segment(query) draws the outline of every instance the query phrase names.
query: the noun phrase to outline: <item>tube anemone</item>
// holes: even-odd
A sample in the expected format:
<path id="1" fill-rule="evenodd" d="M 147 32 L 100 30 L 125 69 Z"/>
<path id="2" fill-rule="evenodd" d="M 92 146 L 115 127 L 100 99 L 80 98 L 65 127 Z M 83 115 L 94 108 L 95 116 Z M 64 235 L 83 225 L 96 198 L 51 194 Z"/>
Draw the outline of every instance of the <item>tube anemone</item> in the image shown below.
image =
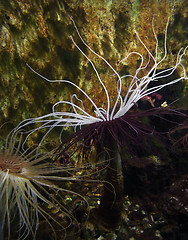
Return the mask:
<path id="1" fill-rule="evenodd" d="M 119 62 L 118 67 L 122 62 L 127 62 L 130 56 L 133 55 L 140 57 L 140 65 L 136 70 L 134 75 L 127 75 L 121 76 L 119 72 L 103 57 L 94 51 L 84 40 L 80 34 L 76 25 L 72 18 L 70 18 L 82 43 L 94 56 L 103 61 L 112 72 L 113 74 L 108 77 L 116 78 L 116 82 L 112 96 L 110 93 L 100 75 L 94 63 L 82 50 L 76 43 L 71 35 L 70 37 L 74 45 L 87 60 L 91 65 L 98 81 L 102 88 L 107 101 L 101 105 L 100 107 L 96 101 L 95 97 L 91 96 L 85 91 L 73 82 L 65 79 L 61 80 L 51 80 L 37 72 L 29 65 L 27 65 L 31 70 L 46 81 L 55 83 L 58 82 L 68 84 L 75 88 L 79 91 L 83 99 L 81 99 L 74 93 L 69 101 L 60 101 L 54 104 L 52 108 L 52 112 L 43 116 L 34 118 L 27 119 L 18 124 L 17 128 L 18 130 L 24 127 L 37 122 L 40 124 L 38 127 L 28 132 L 28 136 L 39 129 L 47 128 L 48 130 L 40 142 L 42 142 L 46 136 L 53 128 L 58 127 L 64 128 L 67 127 L 73 127 L 75 131 L 85 126 L 96 123 L 109 122 L 123 117 L 137 104 L 139 100 L 147 97 L 163 88 L 176 83 L 184 79 L 188 79 L 186 73 L 185 69 L 182 63 L 182 59 L 186 53 L 188 46 L 179 50 L 174 66 L 159 71 L 163 62 L 167 59 L 167 35 L 169 22 L 174 7 L 173 7 L 166 24 L 164 42 L 163 56 L 161 57 L 161 53 L 159 50 L 159 42 L 154 27 L 154 19 L 153 17 L 152 28 L 154 37 L 156 41 L 155 51 L 153 55 L 136 31 L 136 34 L 140 42 L 145 49 L 147 54 L 149 57 L 146 64 L 144 64 L 144 56 L 137 51 L 129 53 L 126 57 Z M 130 83 L 126 95 L 123 89 L 123 81 L 130 81 Z M 173 75 L 176 70 L 182 74 L 174 79 L 169 80 L 168 77 Z M 66 106 L 73 111 L 65 111 L 67 112 L 58 111 L 64 106 Z M 86 99 L 88 104 L 84 104 Z M 164 79 L 168 80 L 165 83 Z M 156 83 L 154 85 L 149 83 Z"/>
<path id="2" fill-rule="evenodd" d="M 7 239 L 11 239 L 13 229 L 15 225 L 18 227 L 18 233 L 15 239 L 26 239 L 30 234 L 35 240 L 37 229 L 38 229 L 40 217 L 44 218 L 45 220 L 50 226 L 53 232 L 54 238 L 56 238 L 55 231 L 58 227 L 66 235 L 66 228 L 70 226 L 72 222 L 76 221 L 66 208 L 62 204 L 63 201 L 61 192 L 67 192 L 73 195 L 73 192 L 63 189 L 59 185 L 60 181 L 67 180 L 74 180 L 73 177 L 67 177 L 68 173 L 71 169 L 61 167 L 53 163 L 51 159 L 54 155 L 51 153 L 39 153 L 37 148 L 29 148 L 23 152 L 21 152 L 21 146 L 23 134 L 12 130 L 8 136 L 4 148 L 0 150 L 0 201 L 1 205 L 0 212 L 1 222 L 5 232 L 8 231 L 8 235 Z M 57 210 L 59 218 L 62 221 L 56 220 L 58 219 L 53 213 L 49 211 L 48 207 Z M 78 193 L 77 195 L 83 199 Z M 18 223 L 15 219 L 19 219 Z M 66 224 L 64 219 L 64 218 L 66 218 Z M 63 172 L 65 177 L 63 177 Z"/>
<path id="3" fill-rule="evenodd" d="M 137 51 L 129 53 L 125 58 L 120 61 L 118 65 L 128 60 L 131 55 L 135 55 L 140 57 L 140 64 L 133 75 L 127 75 L 121 76 L 119 72 L 103 57 L 94 51 L 84 40 L 80 34 L 74 21 L 71 19 L 78 35 L 83 45 L 96 57 L 103 61 L 113 73 L 113 78 L 116 77 L 116 84 L 114 87 L 114 92 L 111 96 L 109 90 L 102 79 L 94 63 L 82 50 L 76 43 L 71 35 L 70 37 L 74 45 L 87 60 L 91 65 L 98 81 L 102 88 L 107 102 L 101 106 L 95 101 L 95 97 L 91 96 L 85 91 L 73 82 L 65 79 L 61 80 L 51 80 L 43 76 L 37 72 L 27 64 L 32 71 L 45 80 L 53 83 L 57 82 L 66 83 L 77 89 L 84 98 L 80 99 L 77 94 L 73 94 L 70 101 L 60 101 L 54 104 L 52 108 L 52 112 L 43 116 L 24 120 L 17 126 L 16 131 L 35 123 L 40 123 L 39 127 L 28 131 L 28 137 L 34 132 L 44 128 L 48 129 L 46 133 L 42 138 L 41 143 L 49 132 L 56 127 L 62 127 L 60 128 L 70 127 L 74 128 L 75 132 L 65 143 L 59 147 L 60 152 L 59 156 L 63 154 L 73 146 L 80 147 L 84 151 L 99 142 L 104 142 L 104 148 L 108 150 L 108 157 L 111 161 L 110 162 L 106 180 L 114 187 L 109 190 L 109 187 L 104 187 L 104 194 L 101 200 L 100 211 L 97 211 L 97 218 L 100 215 L 105 227 L 114 227 L 114 223 L 110 220 L 114 217 L 109 215 L 109 209 L 113 209 L 112 212 L 115 213 L 117 208 L 118 213 L 115 218 L 117 225 L 122 207 L 122 189 L 121 156 L 120 147 L 124 145 L 130 145 L 133 141 L 142 143 L 143 134 L 152 135 L 154 131 L 143 124 L 140 120 L 142 117 L 154 115 L 168 114 L 166 110 L 162 110 L 159 108 L 150 110 L 143 112 L 136 112 L 132 108 L 143 98 L 158 91 L 163 88 L 176 83 L 183 79 L 187 79 L 186 71 L 182 63 L 182 59 L 186 53 L 188 46 L 179 50 L 174 66 L 158 71 L 161 67 L 162 63 L 167 59 L 167 35 L 169 22 L 172 12 L 170 12 L 165 29 L 164 46 L 164 54 L 160 58 L 159 43 L 154 27 L 154 19 L 152 26 L 153 34 L 156 41 L 155 51 L 153 55 L 138 34 L 136 33 L 139 40 L 149 57 L 145 65 L 144 56 Z M 159 80 L 163 79 L 167 79 L 177 70 L 181 70 L 181 76 L 164 83 Z M 131 80 L 126 95 L 123 90 L 123 82 L 126 80 Z M 64 104 L 73 110 L 71 111 L 62 112 L 57 110 Z M 155 82 L 155 86 L 152 86 L 151 82 Z M 86 98 L 87 104 L 84 103 Z M 107 204 L 107 200 L 111 201 Z"/>

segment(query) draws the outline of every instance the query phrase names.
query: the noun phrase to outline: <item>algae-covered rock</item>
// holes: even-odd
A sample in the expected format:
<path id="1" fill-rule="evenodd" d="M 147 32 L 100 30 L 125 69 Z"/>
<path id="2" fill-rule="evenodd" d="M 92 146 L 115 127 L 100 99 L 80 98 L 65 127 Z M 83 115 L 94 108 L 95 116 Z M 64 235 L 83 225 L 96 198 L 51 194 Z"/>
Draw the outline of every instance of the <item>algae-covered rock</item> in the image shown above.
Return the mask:
<path id="1" fill-rule="evenodd" d="M 154 27 L 159 40 L 159 46 L 164 36 L 165 26 L 167 19 L 172 8 L 172 3 L 169 1 L 125 1 L 121 0 L 107 1 L 80 1 L 76 0 L 68 1 L 57 1 L 53 0 L 47 1 L 37 1 L 11 0 L 9 1 L 1 0 L 0 7 L 0 112 L 0 123 L 7 121 L 13 121 L 14 125 L 18 124 L 22 120 L 30 117 L 34 117 L 49 113 L 53 104 L 62 100 L 69 100 L 72 94 L 77 90 L 65 84 L 57 83 L 49 83 L 39 77 L 26 66 L 26 62 L 33 67 L 37 72 L 50 79 L 68 79 L 77 84 L 85 90 L 100 103 L 106 102 L 105 96 L 103 90 L 99 84 L 95 74 L 85 57 L 77 50 L 70 38 L 70 34 L 74 36 L 75 41 L 96 65 L 102 79 L 112 95 L 116 89 L 116 85 L 115 81 L 109 81 L 109 75 L 112 73 L 105 63 L 95 57 L 81 42 L 69 17 L 73 18 L 85 42 L 99 54 L 106 58 L 115 69 L 120 60 L 124 58 L 130 51 L 139 51 L 146 57 L 146 51 L 138 40 L 135 34 L 135 29 L 151 52 L 155 52 L 155 38 L 152 32 L 152 19 L 154 15 Z M 168 59 L 161 65 L 161 69 L 173 65 L 176 59 L 176 55 L 181 47 L 185 47 L 188 43 L 187 36 L 187 8 L 186 1 L 177 1 L 170 21 L 168 37 Z M 125 63 L 121 69 L 122 74 L 133 73 L 138 65 L 139 59 L 132 56 L 129 61 Z M 186 55 L 182 63 L 186 63 L 187 57 Z M 125 82 L 125 93 L 127 87 Z"/>

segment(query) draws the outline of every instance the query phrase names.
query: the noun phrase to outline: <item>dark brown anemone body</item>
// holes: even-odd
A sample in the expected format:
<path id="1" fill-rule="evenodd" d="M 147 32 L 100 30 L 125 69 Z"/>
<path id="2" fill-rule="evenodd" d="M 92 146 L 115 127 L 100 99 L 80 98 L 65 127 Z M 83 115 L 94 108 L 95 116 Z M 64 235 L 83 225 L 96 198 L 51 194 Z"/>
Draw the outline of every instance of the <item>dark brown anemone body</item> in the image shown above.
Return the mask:
<path id="1" fill-rule="evenodd" d="M 110 162 L 106 171 L 106 177 L 101 198 L 99 207 L 92 212 L 91 219 L 96 224 L 103 229 L 110 230 L 114 229 L 117 227 L 120 220 L 123 206 L 123 178 L 122 167 L 125 168 L 126 164 L 126 158 L 121 150 L 125 146 L 132 155 L 135 151 L 139 152 L 142 148 L 145 148 L 144 144 L 146 137 L 153 137 L 153 135 L 159 134 L 155 129 L 155 128 L 143 122 L 148 120 L 149 117 L 157 117 L 164 120 L 166 115 L 172 115 L 170 114 L 178 115 L 182 113 L 172 111 L 162 108 L 154 108 L 142 112 L 136 111 L 130 111 L 121 117 L 110 121 L 100 121 L 87 126 L 75 133 L 65 142 L 59 147 L 57 154 L 57 158 L 64 156 L 69 152 L 73 151 L 72 154 L 78 151 L 82 162 L 84 160 L 90 161 L 89 157 L 93 150 L 94 145 L 98 149 L 105 151 L 105 161 Z"/>
<path id="2" fill-rule="evenodd" d="M 185 118 L 185 114 L 182 113 L 175 110 L 171 110 L 164 108 L 154 108 L 149 110 L 141 111 L 130 111 L 123 116 L 109 121 L 101 121 L 90 124 L 79 130 L 73 134 L 60 145 L 57 151 L 57 159 L 62 156 L 67 155 L 67 152 L 71 152 L 70 149 L 75 149 L 81 153 L 82 158 L 87 159 L 89 153 L 93 146 L 99 145 L 103 145 L 104 142 L 108 142 L 114 141 L 121 147 L 126 146 L 132 152 L 135 145 L 142 145 L 142 141 L 144 136 L 150 136 L 162 134 L 166 134 L 169 130 L 157 131 L 154 122 L 149 123 L 155 118 L 155 122 L 160 121 L 162 125 L 165 122 L 173 126 L 178 124 L 176 121 L 177 117 Z M 173 118 L 170 117 L 173 116 Z"/>

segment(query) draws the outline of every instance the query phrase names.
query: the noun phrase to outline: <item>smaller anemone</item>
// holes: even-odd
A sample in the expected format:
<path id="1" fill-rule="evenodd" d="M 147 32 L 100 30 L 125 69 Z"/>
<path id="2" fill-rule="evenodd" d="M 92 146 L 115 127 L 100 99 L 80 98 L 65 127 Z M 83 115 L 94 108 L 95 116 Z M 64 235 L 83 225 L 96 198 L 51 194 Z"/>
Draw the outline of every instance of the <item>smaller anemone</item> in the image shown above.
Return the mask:
<path id="1" fill-rule="evenodd" d="M 0 213 L 2 228 L 5 232 L 8 231 L 8 235 L 7 239 L 11 239 L 13 230 L 18 225 L 19 230 L 16 234 L 16 239 L 25 239 L 31 235 L 35 239 L 37 230 L 39 226 L 40 218 L 41 217 L 49 224 L 54 234 L 54 238 L 56 238 L 55 228 L 66 234 L 66 229 L 76 220 L 63 205 L 63 192 L 73 194 L 73 192 L 67 190 L 59 187 L 60 181 L 75 180 L 68 173 L 74 169 L 63 167 L 53 163 L 53 152 L 48 153 L 44 152 L 40 153 L 38 148 L 30 147 L 26 150 L 22 151 L 21 146 L 23 137 L 23 133 L 17 132 L 13 129 L 6 138 L 6 142 L 4 147 L 0 149 Z M 54 213 L 50 212 L 49 208 L 56 210 L 58 210 L 58 218 Z M 77 195 L 83 199 L 78 193 Z M 18 223 L 15 219 L 19 219 Z"/>

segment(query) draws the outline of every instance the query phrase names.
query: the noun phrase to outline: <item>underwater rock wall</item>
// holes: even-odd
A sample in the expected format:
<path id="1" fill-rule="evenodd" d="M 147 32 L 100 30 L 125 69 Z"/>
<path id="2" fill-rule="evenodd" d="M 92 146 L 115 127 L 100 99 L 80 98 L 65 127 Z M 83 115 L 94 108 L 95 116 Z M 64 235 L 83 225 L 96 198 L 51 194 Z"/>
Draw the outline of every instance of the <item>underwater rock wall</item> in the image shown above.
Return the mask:
<path id="1" fill-rule="evenodd" d="M 90 47 L 105 58 L 116 69 L 119 61 L 132 51 L 138 51 L 146 57 L 146 51 L 138 40 L 135 29 L 150 51 L 155 52 L 155 39 L 152 32 L 152 19 L 155 14 L 154 24 L 156 33 L 159 38 L 159 45 L 162 44 L 164 36 L 165 26 L 169 13 L 172 8 L 172 1 L 146 1 L 102 0 L 91 1 L 85 0 L 81 1 L 75 0 L 51 0 L 47 1 L 1 0 L 0 5 L 0 119 L 0 125 L 5 122 L 11 121 L 15 127 L 22 120 L 27 118 L 40 116 L 51 112 L 52 105 L 58 101 L 65 100 L 69 100 L 75 89 L 71 86 L 59 83 L 51 83 L 47 82 L 36 75 L 26 66 L 26 62 L 38 72 L 49 79 L 68 79 L 77 84 L 97 99 L 99 103 L 104 102 L 104 94 L 100 94 L 103 89 L 96 87 L 98 81 L 91 67 L 85 57 L 76 49 L 69 36 L 73 35 L 75 41 L 95 63 L 104 82 L 112 95 L 115 82 L 108 82 L 110 72 L 106 65 L 90 53 L 79 39 L 70 17 L 73 18 L 83 38 Z M 176 56 L 180 48 L 188 45 L 188 7 L 185 0 L 177 1 L 170 22 L 168 34 L 168 57 L 161 67 L 162 68 L 173 65 L 176 59 Z M 124 64 L 121 70 L 123 74 L 130 74 L 134 72 L 139 63 L 139 59 L 135 57 L 131 57 L 128 62 Z M 182 60 L 186 63 L 188 55 Z"/>

